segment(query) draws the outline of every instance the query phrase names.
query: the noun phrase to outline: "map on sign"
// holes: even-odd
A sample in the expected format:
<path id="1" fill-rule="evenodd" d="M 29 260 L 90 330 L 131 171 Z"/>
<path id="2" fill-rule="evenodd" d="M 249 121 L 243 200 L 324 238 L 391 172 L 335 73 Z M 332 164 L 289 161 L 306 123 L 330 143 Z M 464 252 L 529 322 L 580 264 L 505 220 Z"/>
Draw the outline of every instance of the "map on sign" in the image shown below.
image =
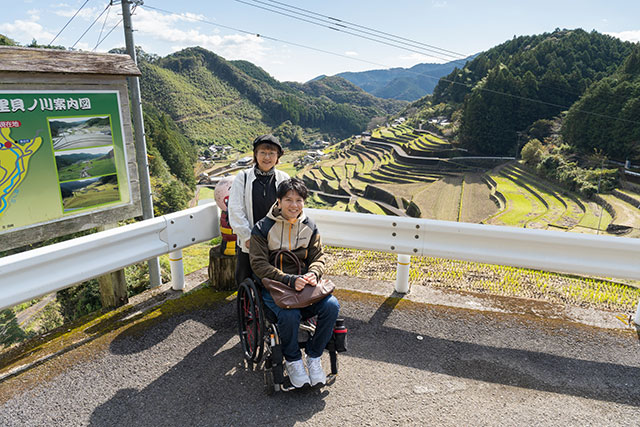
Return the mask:
<path id="1" fill-rule="evenodd" d="M 42 138 L 38 136 L 34 136 L 33 138 L 22 143 L 16 141 L 10 137 L 11 127 L 2 127 L 0 130 L 0 217 L 4 213 L 14 192 L 20 185 L 28 173 L 29 167 L 29 161 L 32 156 L 40 147 L 42 143 Z"/>
<path id="2" fill-rule="evenodd" d="M 0 91 L 0 234 L 101 211 L 114 209 L 132 203 L 131 188 L 120 106 L 119 91 Z M 0 250 L 2 250 L 2 240 L 0 236 Z"/>

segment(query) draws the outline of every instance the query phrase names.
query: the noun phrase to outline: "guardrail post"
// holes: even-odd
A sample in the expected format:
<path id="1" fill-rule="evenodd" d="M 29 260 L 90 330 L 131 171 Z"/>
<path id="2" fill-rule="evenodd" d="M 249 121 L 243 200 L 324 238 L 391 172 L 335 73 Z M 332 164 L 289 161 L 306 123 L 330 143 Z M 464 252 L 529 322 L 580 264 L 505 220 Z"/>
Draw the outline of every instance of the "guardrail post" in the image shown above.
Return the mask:
<path id="1" fill-rule="evenodd" d="M 184 287 L 184 283 L 185 279 L 184 275 L 183 260 L 182 250 L 181 249 L 169 253 L 170 268 L 171 272 L 172 290 L 182 290 Z"/>
<path id="2" fill-rule="evenodd" d="M 395 288 L 395 292 L 406 294 L 409 290 L 409 274 L 411 257 L 410 255 L 398 254 L 397 273 Z"/>
<path id="3" fill-rule="evenodd" d="M 639 300 L 635 317 L 634 322 L 637 326 L 640 326 L 640 302 Z"/>

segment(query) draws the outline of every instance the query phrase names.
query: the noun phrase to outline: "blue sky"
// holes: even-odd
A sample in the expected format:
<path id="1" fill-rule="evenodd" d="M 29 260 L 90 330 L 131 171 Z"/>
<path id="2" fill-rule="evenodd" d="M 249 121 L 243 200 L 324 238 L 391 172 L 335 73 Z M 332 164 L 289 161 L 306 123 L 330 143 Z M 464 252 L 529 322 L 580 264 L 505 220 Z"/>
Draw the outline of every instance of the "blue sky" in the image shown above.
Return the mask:
<path id="1" fill-rule="evenodd" d="M 384 0 L 326 0 L 319 2 L 296 0 L 279 0 L 280 5 L 270 0 L 145 0 L 144 6 L 137 8 L 133 17 L 135 42 L 145 50 L 162 56 L 189 46 L 202 46 L 228 59 L 245 59 L 257 64 L 279 80 L 305 81 L 322 74 L 331 75 L 341 72 L 396 67 L 407 67 L 426 62 L 438 62 L 459 57 L 440 54 L 435 57 L 388 46 L 270 12 L 254 6 L 272 7 L 286 4 L 465 55 L 477 53 L 516 36 L 549 32 L 559 28 L 594 30 L 635 42 L 640 42 L 640 2 L 636 0 L 540 0 L 533 2 L 510 0 Z M 34 39 L 43 44 L 50 42 L 86 0 L 47 1 L 43 0 L 21 0 L 18 7 L 4 8 L 0 21 L 0 32 L 24 45 Z M 124 46 L 119 4 L 107 8 L 109 0 L 90 0 L 53 43 L 92 51 L 100 38 L 115 26 L 115 30 L 98 46 L 97 52 Z M 93 27 L 81 38 L 82 33 L 106 9 Z M 170 14 L 152 8 L 175 12 Z M 279 41 L 254 35 L 259 34 Z"/>

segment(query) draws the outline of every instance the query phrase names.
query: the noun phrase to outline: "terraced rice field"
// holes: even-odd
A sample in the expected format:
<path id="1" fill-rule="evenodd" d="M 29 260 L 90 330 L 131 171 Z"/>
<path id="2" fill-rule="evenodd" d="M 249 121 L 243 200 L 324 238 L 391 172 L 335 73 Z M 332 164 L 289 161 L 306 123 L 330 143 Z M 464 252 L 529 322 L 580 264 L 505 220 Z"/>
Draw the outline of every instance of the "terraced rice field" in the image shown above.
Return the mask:
<path id="1" fill-rule="evenodd" d="M 619 216 L 615 219 L 597 203 L 566 191 L 555 184 L 545 181 L 517 163 L 508 164 L 485 174 L 462 164 L 443 158 L 416 163 L 394 152 L 392 147 L 375 141 L 360 141 L 335 151 L 331 159 L 325 159 L 313 168 L 307 168 L 300 174 L 310 186 L 327 193 L 351 197 L 351 202 L 328 203 L 327 208 L 382 214 L 386 211 L 395 213 L 406 209 L 413 202 L 412 214 L 425 218 L 532 228 L 601 233 L 612 223 L 635 227 L 640 237 L 640 217 L 634 207 L 614 196 L 604 196 Z M 407 126 L 374 130 L 372 137 L 381 138 L 396 145 L 425 153 L 423 157 L 436 157 L 439 150 L 451 150 L 450 143 L 432 134 L 414 130 Z M 366 186 L 373 186 L 381 191 L 372 193 Z M 369 197 L 382 198 L 375 201 Z"/>
<path id="2" fill-rule="evenodd" d="M 486 221 L 488 224 L 503 225 L 507 225 L 519 227 L 526 227 L 528 223 L 542 215 L 546 212 L 545 206 L 540 201 L 535 194 L 508 178 L 500 175 L 491 175 L 498 185 L 498 191 L 503 194 L 507 202 L 505 209 Z"/>
<path id="3" fill-rule="evenodd" d="M 511 164 L 489 174 L 497 183 L 497 191 L 501 193 L 506 200 L 506 205 L 504 210 L 484 222 L 492 224 L 516 226 L 521 227 L 559 229 L 590 233 L 604 232 L 613 220 L 611 214 L 599 204 L 575 194 L 564 191 L 555 185 L 545 181 L 527 171 L 519 165 Z"/>

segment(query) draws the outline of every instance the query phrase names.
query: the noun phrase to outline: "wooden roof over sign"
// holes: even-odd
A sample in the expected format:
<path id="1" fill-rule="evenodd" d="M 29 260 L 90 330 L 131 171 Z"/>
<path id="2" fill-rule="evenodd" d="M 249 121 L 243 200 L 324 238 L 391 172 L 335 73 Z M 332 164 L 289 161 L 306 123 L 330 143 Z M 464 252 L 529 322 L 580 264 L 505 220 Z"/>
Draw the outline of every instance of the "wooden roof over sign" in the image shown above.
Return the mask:
<path id="1" fill-rule="evenodd" d="M 142 75 L 129 55 L 74 51 L 6 46 L 0 46 L 0 71 L 19 72 L 50 73 L 83 74 L 137 76 Z"/>

